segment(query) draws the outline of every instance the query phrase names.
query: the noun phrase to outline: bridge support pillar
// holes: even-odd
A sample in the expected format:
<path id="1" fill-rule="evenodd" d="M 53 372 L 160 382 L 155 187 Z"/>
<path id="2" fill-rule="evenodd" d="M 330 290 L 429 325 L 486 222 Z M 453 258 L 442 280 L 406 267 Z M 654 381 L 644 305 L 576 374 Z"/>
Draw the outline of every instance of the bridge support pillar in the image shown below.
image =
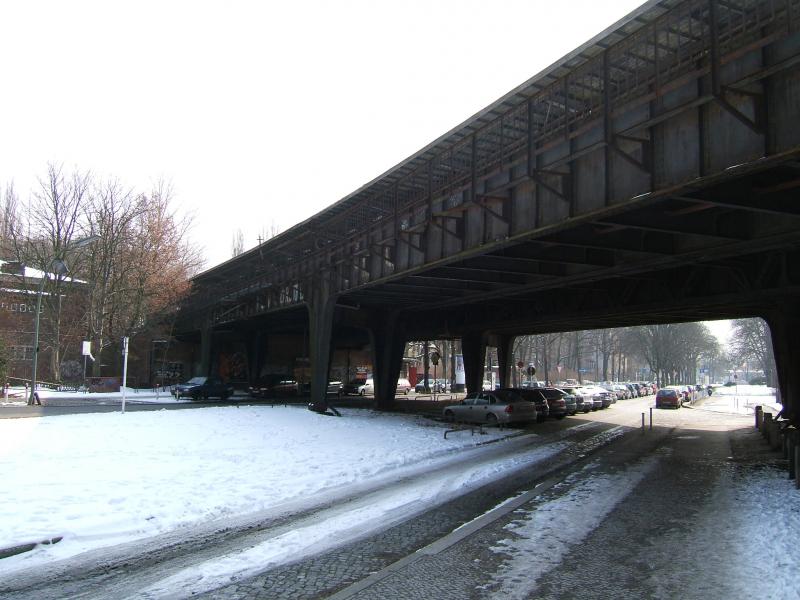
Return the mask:
<path id="1" fill-rule="evenodd" d="M 499 373 L 499 383 L 501 387 L 511 387 L 512 383 L 510 375 L 513 364 L 513 346 L 516 336 L 505 334 L 497 335 L 497 345 Z"/>
<path id="2" fill-rule="evenodd" d="M 765 317 L 770 328 L 780 393 L 780 401 L 784 408 L 782 417 L 790 419 L 795 426 L 800 426 L 800 303 L 795 299 L 786 300 L 786 309 L 774 312 Z"/>
<path id="3" fill-rule="evenodd" d="M 462 336 L 462 351 L 464 362 L 466 387 L 468 393 L 473 393 L 481 390 L 483 385 L 487 341 L 485 332 L 480 331 L 467 333 Z"/>
<path id="4" fill-rule="evenodd" d="M 391 410 L 394 406 L 398 378 L 402 367 L 402 362 L 406 340 L 402 325 L 399 320 L 397 313 L 375 312 L 370 319 L 373 323 L 369 331 L 372 353 L 373 378 L 376 406 L 377 410 Z"/>
<path id="5" fill-rule="evenodd" d="M 210 375 L 211 361 L 211 353 L 213 337 L 213 330 L 209 327 L 204 327 L 201 332 L 200 354 L 198 364 L 199 368 L 199 372 L 193 373 L 193 375 L 207 376 Z"/>
<path id="6" fill-rule="evenodd" d="M 332 336 L 336 297 L 327 293 L 323 290 L 315 290 L 309 304 L 309 348 L 311 393 L 309 408 L 317 412 L 324 412 L 328 411 L 327 397 L 328 379 L 331 355 Z"/>

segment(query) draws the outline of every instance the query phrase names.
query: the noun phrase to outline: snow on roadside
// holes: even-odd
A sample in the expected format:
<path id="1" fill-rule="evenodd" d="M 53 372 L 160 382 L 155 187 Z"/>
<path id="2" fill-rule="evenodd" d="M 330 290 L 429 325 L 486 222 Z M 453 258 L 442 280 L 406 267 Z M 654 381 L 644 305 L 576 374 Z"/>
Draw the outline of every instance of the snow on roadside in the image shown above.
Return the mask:
<path id="1" fill-rule="evenodd" d="M 505 527 L 513 536 L 500 541 L 492 550 L 509 556 L 493 576 L 486 588 L 499 587 L 494 590 L 490 597 L 501 599 L 528 599 L 534 592 L 538 578 L 560 564 L 563 557 L 571 547 L 589 535 L 656 465 L 659 459 L 655 456 L 644 459 L 621 473 L 595 475 L 575 485 L 567 494 L 538 505 L 534 510 L 518 510 L 522 517 Z M 595 463 L 590 463 L 582 471 L 554 488 L 569 486 L 570 482 L 595 467 Z M 589 515 L 585 509 L 587 500 L 591 500 L 593 509 Z"/>
<path id="2" fill-rule="evenodd" d="M 292 523 L 290 527 L 255 545 L 196 564 L 177 572 L 145 589 L 137 592 L 136 597 L 157 598 L 187 598 L 254 575 L 267 569 L 325 551 L 348 541 L 363 537 L 437 506 L 470 489 L 474 489 L 521 467 L 529 468 L 546 460 L 564 449 L 566 442 L 557 442 L 533 449 L 524 450 L 500 461 L 492 458 L 485 462 L 475 456 L 449 466 L 447 474 L 433 472 L 403 483 L 399 488 L 383 489 L 313 515 L 310 519 Z"/>
<path id="3" fill-rule="evenodd" d="M 97 414 L 0 420 L 0 478 L 3 482 L 0 506 L 0 548 L 63 536 L 60 543 L 0 561 L 0 574 L 97 548 L 167 532 L 196 523 L 263 510 L 420 464 L 454 451 L 509 434 L 495 430 L 486 435 L 473 437 L 467 431 L 443 440 L 441 425 L 418 417 L 345 410 L 343 419 L 319 415 L 301 407 L 261 407 L 204 408 L 195 410 Z"/>
<path id="4" fill-rule="evenodd" d="M 96 403 L 101 404 L 110 401 L 121 403 L 122 397 L 122 391 L 116 392 L 94 392 L 90 393 L 75 391 L 58 391 L 47 389 L 39 389 L 38 394 L 46 405 L 48 399 L 62 401 L 68 401 L 72 400 L 82 403 Z M 189 398 L 175 399 L 167 389 L 160 388 L 156 390 L 151 388 L 141 389 L 125 387 L 126 403 L 157 403 L 162 404 L 189 403 L 193 401 Z M 15 386 L 9 389 L 7 399 L 4 394 L 0 393 L 0 406 L 23 406 L 27 404 L 27 388 Z"/>
<path id="5" fill-rule="evenodd" d="M 776 389 L 762 385 L 740 385 L 736 386 L 723 386 L 715 387 L 712 395 L 698 402 L 696 406 L 712 411 L 739 414 L 753 414 L 757 405 L 763 405 L 777 413 L 781 407 L 776 398 Z"/>
<path id="6" fill-rule="evenodd" d="M 797 551 L 797 533 L 800 529 L 800 497 L 784 470 L 766 465 L 739 465 L 730 462 L 721 472 L 707 500 L 692 521 L 691 525 L 666 534 L 651 550 L 650 564 L 671 566 L 651 578 L 654 598 L 673 598 L 675 589 L 680 589 L 682 598 L 768 598 L 774 600 L 793 600 L 799 598 L 796 575 L 800 569 L 800 556 Z"/>

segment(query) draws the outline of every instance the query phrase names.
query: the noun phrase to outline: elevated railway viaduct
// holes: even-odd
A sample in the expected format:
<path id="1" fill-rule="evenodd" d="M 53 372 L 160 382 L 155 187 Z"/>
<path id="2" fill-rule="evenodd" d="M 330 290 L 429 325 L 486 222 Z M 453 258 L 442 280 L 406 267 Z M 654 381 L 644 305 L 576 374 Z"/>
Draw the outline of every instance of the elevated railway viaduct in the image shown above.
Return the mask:
<path id="1" fill-rule="evenodd" d="M 286 334 L 302 337 L 300 353 L 310 359 L 312 400 L 323 409 L 332 345 L 347 340 L 370 341 L 378 406 L 391 407 L 406 340 L 462 338 L 468 389 L 480 387 L 485 345 L 497 345 L 502 377 L 508 374 L 514 335 L 650 323 L 761 316 L 771 325 L 784 402 L 796 423 L 800 417 L 800 101 L 800 0 L 655 0 L 646 3 L 613 26 L 360 189 L 275 238 L 198 276 L 178 322 L 179 337 L 197 345 L 202 371 L 213 371 L 216 348 L 233 338 L 246 346 L 251 380 L 269 355 L 272 341 Z"/>

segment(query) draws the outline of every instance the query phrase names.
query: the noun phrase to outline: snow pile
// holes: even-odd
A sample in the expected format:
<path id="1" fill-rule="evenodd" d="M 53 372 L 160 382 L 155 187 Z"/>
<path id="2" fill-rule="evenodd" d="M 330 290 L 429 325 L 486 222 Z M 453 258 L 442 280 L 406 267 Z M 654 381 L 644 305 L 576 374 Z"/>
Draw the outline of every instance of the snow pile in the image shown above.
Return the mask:
<path id="1" fill-rule="evenodd" d="M 62 536 L 63 542 L 0 561 L 0 573 L 107 545 L 162 533 L 195 523 L 262 510 L 412 466 L 458 450 L 508 434 L 500 431 L 472 437 L 468 431 L 443 439 L 441 425 L 417 417 L 343 410 L 344 418 L 321 416 L 302 407 L 205 407 L 197 410 L 97 414 L 0 420 L 0 478 L 3 482 L 3 501 L 0 505 L 0 549 Z"/>

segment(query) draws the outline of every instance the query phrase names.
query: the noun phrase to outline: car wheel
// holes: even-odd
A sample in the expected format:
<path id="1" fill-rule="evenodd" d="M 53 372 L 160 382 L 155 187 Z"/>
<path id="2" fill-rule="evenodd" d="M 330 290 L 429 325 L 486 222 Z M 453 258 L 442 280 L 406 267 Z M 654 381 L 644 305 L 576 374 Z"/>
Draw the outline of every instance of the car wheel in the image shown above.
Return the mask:
<path id="1" fill-rule="evenodd" d="M 365 391 L 366 390 L 362 389 L 358 391 L 360 396 L 364 396 L 365 395 Z"/>
<path id="2" fill-rule="evenodd" d="M 486 417 L 486 424 L 490 426 L 496 425 L 498 423 L 498 419 L 496 415 L 492 413 L 488 413 Z"/>
<path id="3" fill-rule="evenodd" d="M 455 420 L 455 416 L 453 412 L 449 410 L 446 410 L 444 414 L 444 418 L 446 422 L 453 423 Z"/>
<path id="4" fill-rule="evenodd" d="M 405 394 L 403 395 L 408 395 L 410 390 L 408 389 L 410 388 L 406 388 L 403 393 Z"/>
<path id="5" fill-rule="evenodd" d="M 229 394 L 225 393 L 222 393 L 220 397 L 221 401 L 225 401 L 229 398 Z"/>

